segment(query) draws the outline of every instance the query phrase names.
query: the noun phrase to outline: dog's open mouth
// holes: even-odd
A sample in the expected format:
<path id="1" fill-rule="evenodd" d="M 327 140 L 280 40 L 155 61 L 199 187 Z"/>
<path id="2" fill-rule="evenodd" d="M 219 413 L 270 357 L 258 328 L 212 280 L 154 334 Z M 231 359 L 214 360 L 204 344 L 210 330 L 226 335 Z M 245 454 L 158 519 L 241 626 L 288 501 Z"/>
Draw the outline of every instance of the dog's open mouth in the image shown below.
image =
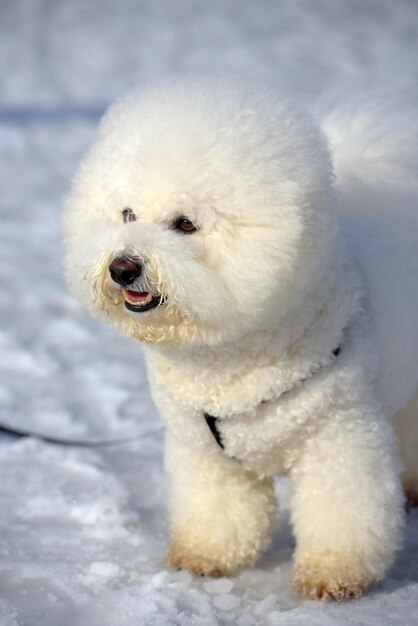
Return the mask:
<path id="1" fill-rule="evenodd" d="M 125 306 L 128 310 L 135 312 L 144 312 L 152 309 L 158 306 L 163 303 L 163 299 L 161 295 L 157 293 L 132 291 L 133 290 L 124 290 Z"/>

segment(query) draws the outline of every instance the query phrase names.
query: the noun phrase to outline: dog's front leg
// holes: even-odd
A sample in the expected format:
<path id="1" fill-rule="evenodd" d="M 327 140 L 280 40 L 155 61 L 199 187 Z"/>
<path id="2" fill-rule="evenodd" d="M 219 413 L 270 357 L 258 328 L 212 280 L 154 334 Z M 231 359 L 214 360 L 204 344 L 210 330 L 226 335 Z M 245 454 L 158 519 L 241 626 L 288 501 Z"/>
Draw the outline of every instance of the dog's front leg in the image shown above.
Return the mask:
<path id="1" fill-rule="evenodd" d="M 272 480 L 259 478 L 254 474 L 241 468 L 238 464 L 220 456 L 209 456 L 192 449 L 168 433 L 166 457 L 167 468 L 171 476 L 171 513 L 170 520 L 171 540 L 166 556 L 167 566 L 187 569 L 198 574 L 218 576 L 233 572 L 244 566 L 252 564 L 270 543 L 276 505 Z"/>
<path id="2" fill-rule="evenodd" d="M 375 407 L 362 405 L 346 411 L 337 410 L 320 433 L 306 442 L 303 452 L 291 471 L 292 483 L 291 512 L 297 546 L 295 557 L 294 580 L 295 589 L 308 598 L 322 598 L 331 597 L 337 599 L 361 595 L 365 588 L 382 577 L 393 561 L 395 551 L 399 545 L 403 516 L 403 500 L 399 477 L 399 467 L 392 432 Z"/>

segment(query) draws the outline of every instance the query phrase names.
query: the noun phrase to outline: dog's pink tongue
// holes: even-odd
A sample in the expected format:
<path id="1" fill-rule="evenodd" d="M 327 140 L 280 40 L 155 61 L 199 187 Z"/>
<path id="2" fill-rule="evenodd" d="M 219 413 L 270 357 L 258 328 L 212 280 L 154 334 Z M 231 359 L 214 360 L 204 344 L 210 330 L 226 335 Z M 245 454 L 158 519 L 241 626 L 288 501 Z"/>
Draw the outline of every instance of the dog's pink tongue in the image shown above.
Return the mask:
<path id="1" fill-rule="evenodd" d="M 148 292 L 136 292 L 128 290 L 126 291 L 128 297 L 131 302 L 142 302 L 147 299 L 148 295 L 149 295 Z"/>

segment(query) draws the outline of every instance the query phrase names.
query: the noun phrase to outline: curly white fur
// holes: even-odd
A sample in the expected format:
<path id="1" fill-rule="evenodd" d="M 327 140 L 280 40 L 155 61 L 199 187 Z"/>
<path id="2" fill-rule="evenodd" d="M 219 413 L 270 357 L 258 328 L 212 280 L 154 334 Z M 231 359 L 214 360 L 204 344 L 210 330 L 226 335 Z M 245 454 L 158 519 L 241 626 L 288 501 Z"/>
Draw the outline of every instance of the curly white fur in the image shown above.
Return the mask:
<path id="1" fill-rule="evenodd" d="M 418 281 L 417 223 L 411 210 L 417 199 L 417 123 L 411 115 L 410 124 L 399 123 L 400 108 L 369 101 L 323 113 L 323 124 L 330 137 L 338 167 L 336 185 L 328 144 L 316 123 L 258 83 L 221 78 L 168 80 L 124 97 L 110 108 L 101 125 L 97 140 L 80 167 L 64 216 L 68 277 L 71 288 L 88 309 L 134 339 L 145 342 L 151 390 L 167 427 L 167 467 L 172 479 L 171 518 L 172 538 L 166 562 L 204 574 L 222 574 L 252 563 L 268 545 L 274 525 L 273 475 L 287 472 L 292 478 L 291 516 L 296 538 L 295 587 L 308 597 L 346 597 L 357 595 L 385 574 L 401 541 L 403 498 L 392 418 L 402 409 L 396 421 L 402 455 L 405 459 L 404 480 L 410 498 L 418 495 L 418 463 L 413 447 L 418 439 L 413 397 L 418 381 Z M 145 269 L 137 289 L 161 293 L 161 306 L 138 314 L 125 308 L 123 293 L 107 272 L 110 261 L 121 254 L 141 259 Z M 198 227 L 193 235 L 183 235 L 172 229 L 172 222 L 183 215 Z M 224 451 L 217 444 L 204 419 L 203 412 L 216 416 Z M 129 206 L 137 220 L 124 224 L 121 212 Z"/>

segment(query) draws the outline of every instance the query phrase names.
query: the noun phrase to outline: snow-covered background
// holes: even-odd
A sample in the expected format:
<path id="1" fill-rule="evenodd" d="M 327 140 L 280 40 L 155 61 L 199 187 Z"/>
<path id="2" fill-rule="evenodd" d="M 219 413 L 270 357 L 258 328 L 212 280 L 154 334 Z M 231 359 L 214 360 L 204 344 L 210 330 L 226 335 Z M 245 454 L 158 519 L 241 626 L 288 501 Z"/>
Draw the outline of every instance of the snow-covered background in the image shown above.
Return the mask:
<path id="1" fill-rule="evenodd" d="M 346 624 L 418 625 L 418 512 L 408 515 L 405 548 L 387 579 L 361 599 L 341 604 L 306 602 L 295 596 L 290 587 L 292 540 L 286 509 L 287 482 L 278 480 L 277 487 L 282 504 L 281 528 L 269 553 L 253 568 L 229 579 L 205 580 L 184 572 L 167 572 L 162 559 L 167 539 L 166 507 L 167 481 L 162 468 L 163 433 L 149 395 L 140 347 L 117 337 L 111 329 L 91 320 L 67 292 L 63 276 L 58 221 L 61 204 L 77 162 L 93 136 L 97 120 L 106 105 L 131 85 L 170 72 L 234 69 L 263 76 L 275 82 L 309 108 L 330 91 L 341 94 L 382 85 L 392 91 L 418 83 L 418 3 L 411 0 L 0 0 L 0 421 L 60 436 L 103 438 L 145 433 L 144 437 L 119 447 L 89 450 L 60 448 L 33 440 L 0 439 L 0 626 L 30 626 L 251 625 L 322 626 Z"/>

